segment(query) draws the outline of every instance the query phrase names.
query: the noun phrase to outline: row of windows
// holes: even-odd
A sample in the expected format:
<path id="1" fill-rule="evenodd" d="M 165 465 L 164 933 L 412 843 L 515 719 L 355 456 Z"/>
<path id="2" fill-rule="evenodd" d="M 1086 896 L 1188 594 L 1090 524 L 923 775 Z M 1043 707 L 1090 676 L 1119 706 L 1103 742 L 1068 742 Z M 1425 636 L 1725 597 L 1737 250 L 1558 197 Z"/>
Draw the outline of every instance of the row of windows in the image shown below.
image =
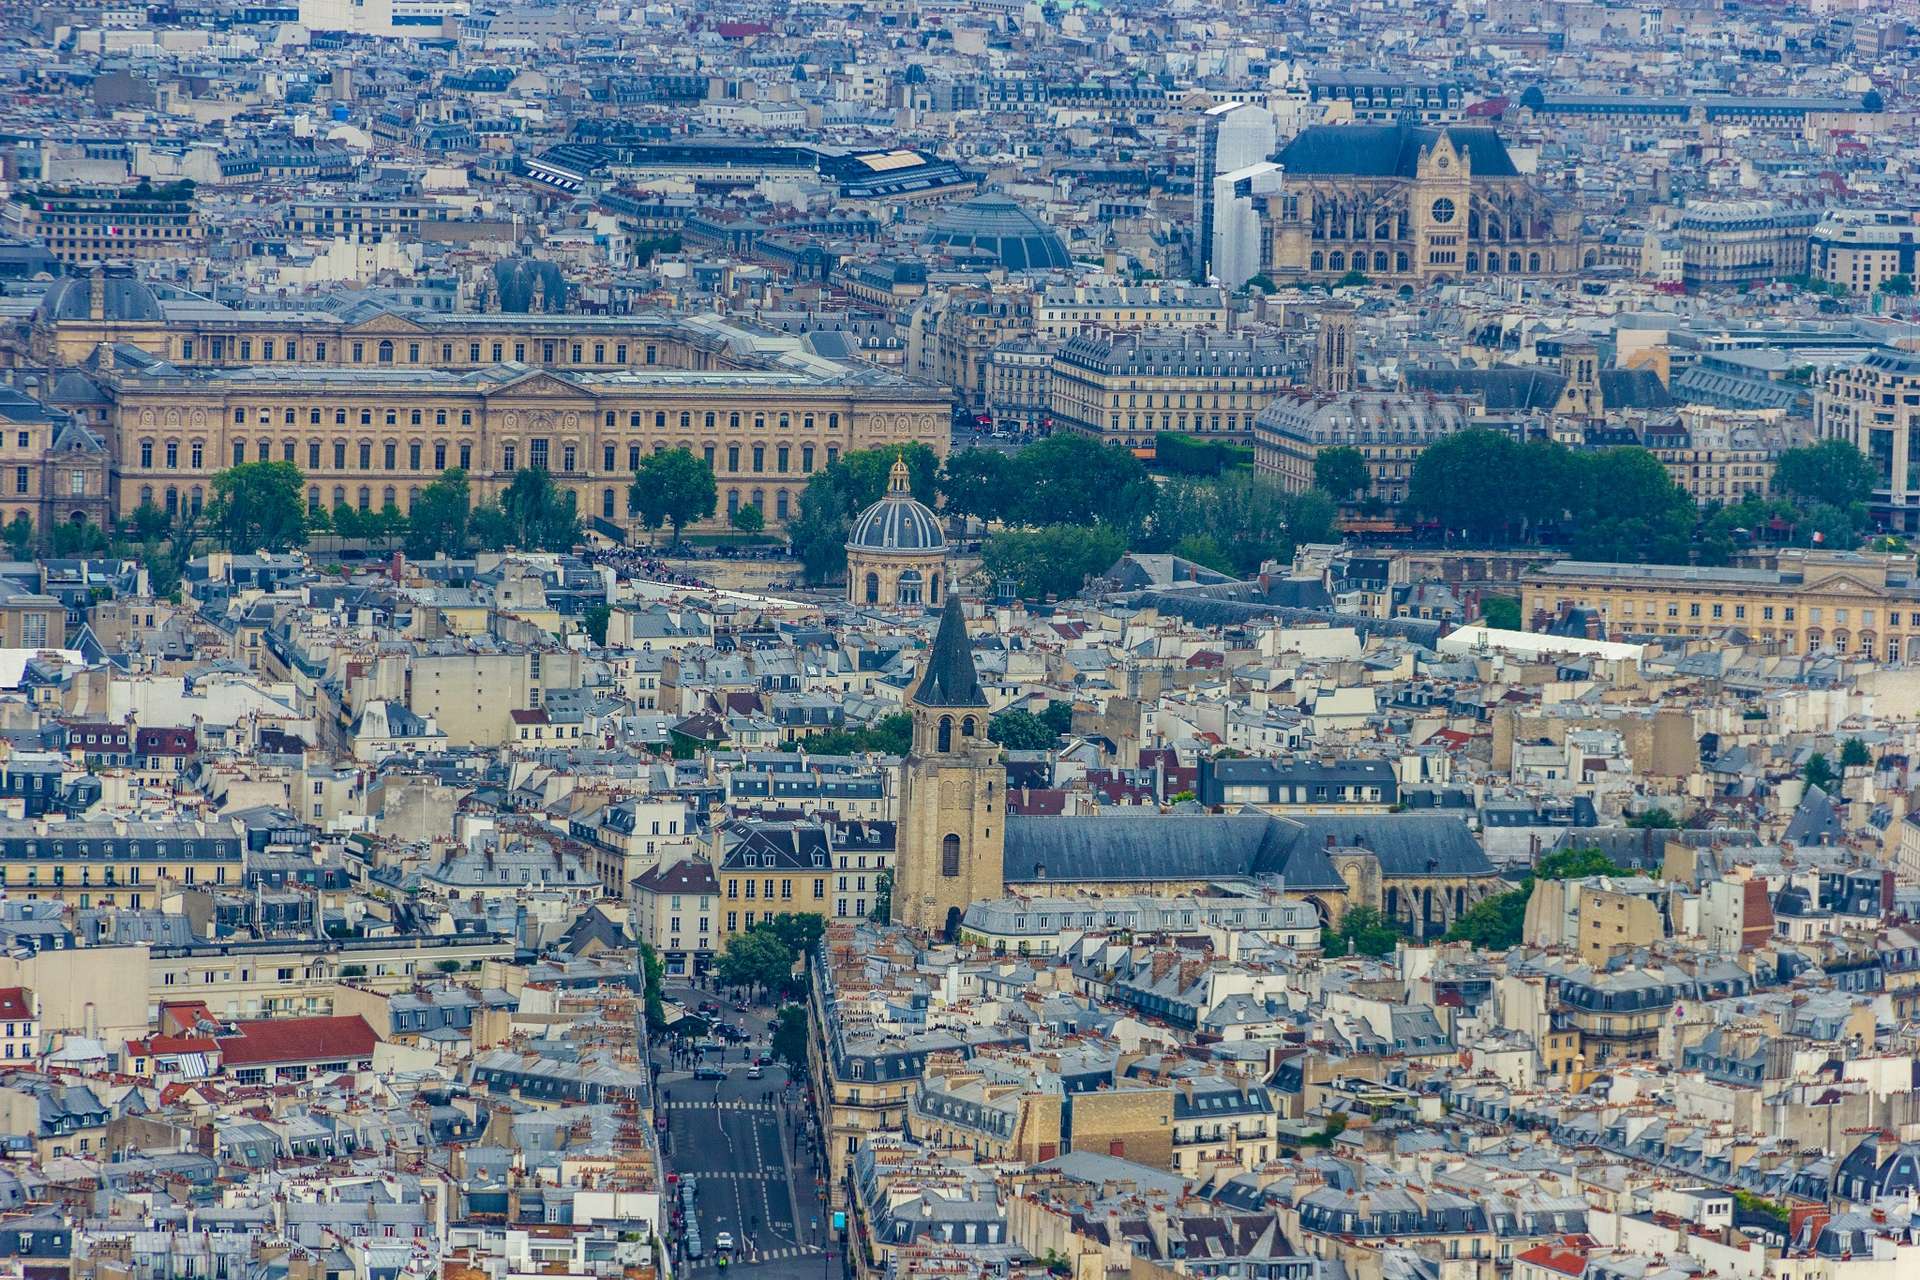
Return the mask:
<path id="1" fill-rule="evenodd" d="M 726 885 L 726 898 L 731 899 L 763 897 L 769 899 L 775 898 L 775 879 L 769 878 L 760 881 L 744 878 L 729 879 Z M 793 898 L 793 879 L 780 879 L 779 883 L 779 899 L 788 900 Z M 812 895 L 815 900 L 823 900 L 826 895 L 826 882 L 824 878 L 814 878 Z M 739 890 L 743 883 L 745 887 L 744 895 Z"/>
<path id="2" fill-rule="evenodd" d="M 741 473 L 743 459 L 750 459 L 752 473 L 788 474 L 794 471 L 811 474 L 819 456 L 814 445 L 749 446 L 727 445 L 725 454 L 726 472 Z M 375 442 L 362 440 L 354 446 L 345 441 L 330 442 L 331 465 L 335 471 L 347 469 L 351 455 L 360 470 L 375 470 Z M 165 469 L 179 469 L 182 457 L 181 442 L 144 439 L 138 443 L 141 469 L 154 469 L 157 458 L 164 458 Z M 535 438 L 527 442 L 526 465 L 547 471 L 555 459 L 550 440 Z M 558 451 L 559 471 L 566 475 L 580 471 L 581 446 L 567 442 Z M 320 470 L 330 447 L 326 442 L 311 440 L 306 443 L 305 464 L 308 470 Z M 388 439 L 379 445 L 380 469 L 390 471 L 399 467 L 400 442 Z M 408 469 L 422 470 L 429 445 L 411 440 L 405 447 Z M 610 442 L 601 447 L 601 469 L 609 473 L 619 469 L 623 450 Z M 207 460 L 204 441 L 187 442 L 188 469 L 204 469 Z M 502 470 L 515 471 L 521 460 L 517 441 L 501 445 Z M 450 446 L 443 440 L 431 442 L 434 471 L 447 470 Z M 626 471 L 639 471 L 643 456 L 643 445 L 629 442 L 624 451 Z M 301 452 L 297 441 L 284 440 L 279 443 L 280 462 L 295 463 Z M 248 462 L 248 442 L 238 439 L 231 444 L 231 465 L 240 466 Z M 273 461 L 274 442 L 262 439 L 254 444 L 254 461 Z M 461 469 L 472 469 L 473 445 L 464 441 L 456 447 Z M 705 444 L 701 452 L 708 466 L 717 468 L 720 455 L 717 445 Z M 825 446 L 825 464 L 830 467 L 838 460 L 839 446 Z M 27 468 L 17 468 L 23 494 Z M 667 449 L 665 442 L 654 442 L 653 453 Z"/>
<path id="3" fill-rule="evenodd" d="M 593 364 L 606 364 L 610 345 L 614 364 L 628 365 L 630 348 L 628 343 L 541 341 L 536 344 L 542 364 L 586 364 L 585 353 L 591 349 Z M 381 365 L 407 364 L 419 365 L 431 358 L 433 343 L 407 340 L 403 347 L 385 338 L 370 346 L 364 339 L 348 342 L 351 363 L 360 364 L 371 362 Z M 464 353 L 465 363 L 480 364 L 484 356 L 493 363 L 503 363 L 509 346 L 504 341 L 440 342 L 439 364 L 456 364 L 458 353 Z M 255 340 L 249 337 L 210 336 L 204 339 L 204 349 L 212 360 L 254 360 Z M 299 338 L 291 337 L 281 340 L 261 338 L 258 344 L 260 361 L 300 361 Z M 526 363 L 531 345 L 524 340 L 511 343 L 513 361 Z M 312 346 L 312 360 L 325 361 L 329 353 L 327 340 L 315 340 Z M 195 338 L 182 338 L 179 352 L 183 360 L 194 359 Z M 644 365 L 658 364 L 658 345 L 644 344 Z M 397 358 L 404 351 L 405 361 Z"/>

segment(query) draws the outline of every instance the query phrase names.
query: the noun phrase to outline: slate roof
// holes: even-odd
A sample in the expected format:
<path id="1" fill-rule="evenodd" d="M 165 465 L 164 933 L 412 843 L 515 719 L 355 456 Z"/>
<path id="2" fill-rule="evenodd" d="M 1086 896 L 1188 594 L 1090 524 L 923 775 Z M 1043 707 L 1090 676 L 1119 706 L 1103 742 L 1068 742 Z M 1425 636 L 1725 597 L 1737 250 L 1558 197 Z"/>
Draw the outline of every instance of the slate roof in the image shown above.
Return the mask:
<path id="1" fill-rule="evenodd" d="M 1408 389 L 1443 395 L 1461 395 L 1479 400 L 1492 411 L 1551 410 L 1559 399 L 1567 379 L 1558 369 L 1503 366 L 1491 368 L 1432 368 L 1407 370 L 1403 378 Z M 1598 373 L 1602 403 L 1609 409 L 1665 409 L 1676 403 L 1656 373 L 1650 370 L 1608 368 Z"/>
<path id="2" fill-rule="evenodd" d="M 988 704 L 980 684 L 957 594 L 949 592 L 924 674 L 912 697 L 915 704 L 926 707 L 983 708 Z"/>
<path id="3" fill-rule="evenodd" d="M 1453 816 L 1414 814 L 1362 816 L 1275 817 L 1263 814 L 1170 814 L 1116 815 L 1095 819 L 1008 814 L 1004 845 L 1004 877 L 1010 884 L 1043 880 L 1096 881 L 1226 879 L 1265 875 L 1282 877 L 1290 890 L 1344 889 L 1344 883 L 1327 856 L 1328 848 L 1364 847 L 1378 858 L 1385 878 L 1434 876 L 1489 877 L 1498 874 L 1463 822 Z"/>
<path id="4" fill-rule="evenodd" d="M 1274 159 L 1288 174 L 1337 175 L 1414 178 L 1419 151 L 1432 147 L 1444 132 L 1457 150 L 1467 158 L 1474 177 L 1519 177 L 1506 146 L 1494 129 L 1481 127 L 1426 127 L 1403 123 L 1380 125 L 1318 125 L 1300 131 Z"/>

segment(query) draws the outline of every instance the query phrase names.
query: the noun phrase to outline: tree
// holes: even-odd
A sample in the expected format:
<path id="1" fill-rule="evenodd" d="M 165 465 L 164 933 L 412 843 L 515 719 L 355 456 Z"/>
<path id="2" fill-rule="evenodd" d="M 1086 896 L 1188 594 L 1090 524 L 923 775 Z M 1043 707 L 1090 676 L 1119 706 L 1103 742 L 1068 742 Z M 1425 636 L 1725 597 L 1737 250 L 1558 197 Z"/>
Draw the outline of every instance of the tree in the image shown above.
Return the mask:
<path id="1" fill-rule="evenodd" d="M 1771 484 L 1777 492 L 1803 506 L 1819 504 L 1842 509 L 1871 498 L 1876 481 L 1874 466 L 1850 441 L 1829 437 L 1813 445 L 1785 450 L 1776 460 Z"/>
<path id="2" fill-rule="evenodd" d="M 603 603 L 591 606 L 585 611 L 582 621 L 583 630 L 596 645 L 605 645 L 611 614 L 611 608 Z"/>
<path id="3" fill-rule="evenodd" d="M 110 540 L 104 530 L 90 521 L 75 522 L 55 522 L 48 530 L 47 549 L 55 557 L 81 557 L 103 555 L 109 550 Z"/>
<path id="4" fill-rule="evenodd" d="M 1850 737 L 1843 744 L 1840 760 L 1842 769 L 1870 766 L 1873 762 L 1873 757 L 1866 743 L 1860 737 Z"/>
<path id="5" fill-rule="evenodd" d="M 1824 753 L 1816 752 L 1807 759 L 1803 775 L 1805 783 L 1810 787 L 1816 787 L 1831 793 L 1836 779 L 1831 765 Z"/>
<path id="6" fill-rule="evenodd" d="M 642 940 L 639 945 L 643 976 L 643 997 L 646 1020 L 650 1031 L 663 1031 L 666 1027 L 664 1000 L 664 966 L 656 950 L 647 942 Z"/>
<path id="7" fill-rule="evenodd" d="M 1230 576 L 1234 574 L 1235 567 L 1231 558 L 1212 535 L 1207 533 L 1191 533 L 1182 537 L 1173 549 L 1173 554 L 1194 563 Z"/>
<path id="8" fill-rule="evenodd" d="M 128 518 L 127 527 L 133 538 L 142 543 L 157 540 L 167 531 L 172 522 L 167 513 L 149 499 L 143 501 Z"/>
<path id="9" fill-rule="evenodd" d="M 1485 625 L 1494 629 L 1518 631 L 1522 629 L 1521 603 L 1518 598 L 1506 596 L 1487 596 L 1482 599 L 1482 619 Z"/>
<path id="10" fill-rule="evenodd" d="M 717 510 L 718 492 L 713 469 L 705 459 L 682 447 L 650 453 L 642 461 L 628 490 L 628 508 L 649 531 L 667 523 L 672 526 L 674 542 L 679 542 L 685 524 L 709 518 Z"/>
<path id="11" fill-rule="evenodd" d="M 1347 502 L 1370 487 L 1371 476 L 1363 455 L 1357 449 L 1350 446 L 1338 446 L 1320 451 L 1314 459 L 1314 485 L 1338 502 Z"/>
<path id="12" fill-rule="evenodd" d="M 1604 561 L 1687 563 L 1697 512 L 1694 502 L 1673 480 L 1663 464 L 1646 448 L 1611 448 L 1582 459 L 1581 487 L 1577 495 L 1578 528 L 1573 539 L 1574 554 L 1581 559 Z"/>
<path id="13" fill-rule="evenodd" d="M 336 504 L 332 512 L 330 522 L 335 535 L 343 539 L 359 539 L 365 536 L 365 528 L 368 515 L 343 501 Z"/>
<path id="14" fill-rule="evenodd" d="M 1913 295 L 1915 290 L 1913 278 L 1906 274 L 1897 274 L 1887 278 L 1879 287 L 1879 291 L 1891 296 L 1907 297 Z"/>
<path id="15" fill-rule="evenodd" d="M 1018 508 L 1020 496 L 1015 479 L 1015 464 L 1010 454 L 994 449 L 970 448 L 951 453 L 941 469 L 939 486 L 948 514 L 961 517 L 973 517 L 988 522 L 1008 519 Z"/>
<path id="16" fill-rule="evenodd" d="M 1626 818 L 1627 825 L 1632 828 L 1650 830 L 1677 830 L 1680 824 L 1671 812 L 1663 807 L 1653 806 Z"/>
<path id="17" fill-rule="evenodd" d="M 738 532 L 749 535 L 756 535 L 763 530 L 765 523 L 761 509 L 755 504 L 750 503 L 736 509 L 729 517 L 729 524 Z"/>
<path id="18" fill-rule="evenodd" d="M 804 1076 L 807 1070 L 808 1040 L 808 1016 L 804 1006 L 790 1004 L 780 1007 L 771 1035 L 771 1053 L 787 1066 L 790 1078 L 798 1079 Z"/>
<path id="19" fill-rule="evenodd" d="M 1363 287 L 1370 284 L 1370 278 L 1363 272 L 1357 269 L 1348 269 L 1335 283 L 1335 287 Z"/>
<path id="20" fill-rule="evenodd" d="M 1075 432 L 1064 432 L 1043 438 L 1014 455 L 1014 480 L 1020 497 L 1015 518 L 1029 525 L 1063 524 L 1089 526 L 1099 521 L 1129 532 L 1139 526 L 1153 505 L 1155 487 L 1143 463 L 1127 449 Z"/>
<path id="21" fill-rule="evenodd" d="M 1590 845 L 1559 850 L 1544 855 L 1537 861 L 1532 874 L 1532 879 L 1570 879 L 1597 876 L 1629 876 L 1631 872 L 1615 863 L 1599 848 Z"/>
<path id="22" fill-rule="evenodd" d="M 1038 717 L 1056 737 L 1063 737 L 1071 732 L 1072 704 L 1055 701 L 1047 704 Z"/>
<path id="23" fill-rule="evenodd" d="M 891 915 L 891 896 L 893 884 L 891 871 L 882 871 L 876 879 L 874 904 L 868 919 L 882 923 L 889 922 Z"/>
<path id="24" fill-rule="evenodd" d="M 437 555 L 458 556 L 466 551 L 471 513 L 471 491 L 467 472 L 457 467 L 445 472 L 421 490 L 412 502 L 406 547 L 407 555 L 416 559 L 429 559 Z"/>
<path id="25" fill-rule="evenodd" d="M 1344 914 L 1337 928 L 1331 927 L 1323 929 L 1323 953 L 1331 957 L 1351 955 L 1381 956 L 1393 954 L 1402 936 L 1380 911 L 1368 906 L 1354 906 Z"/>
<path id="26" fill-rule="evenodd" d="M 847 755 L 872 752 L 881 754 L 906 755 L 911 745 L 912 719 L 910 713 L 898 712 L 880 718 L 865 728 L 832 730 L 811 735 L 797 743 L 788 743 L 788 749 L 803 748 L 810 753 L 822 755 Z"/>
<path id="27" fill-rule="evenodd" d="M 824 935 L 825 921 L 821 914 L 808 912 L 781 912 L 755 927 L 769 929 L 791 953 L 789 965 L 814 951 Z"/>
<path id="28" fill-rule="evenodd" d="M 991 716 L 988 723 L 988 735 L 991 740 L 1011 750 L 1044 750 L 1056 744 L 1057 736 L 1047 724 L 1038 717 L 1024 710 L 1011 709 Z"/>
<path id="29" fill-rule="evenodd" d="M 1249 291 L 1257 291 L 1268 294 L 1277 293 L 1277 287 L 1272 279 L 1264 274 L 1256 274 L 1246 282 L 1246 286 Z"/>
<path id="30" fill-rule="evenodd" d="M 20 514 L 7 524 L 2 534 L 16 558 L 24 557 L 34 541 L 34 528 L 30 519 L 24 514 Z"/>
<path id="31" fill-rule="evenodd" d="M 773 932 L 757 927 L 732 936 L 717 960 L 716 971 L 720 981 L 729 987 L 775 989 L 783 986 L 791 975 L 793 955 Z"/>
<path id="32" fill-rule="evenodd" d="M 1516 490 L 1512 478 L 1518 469 L 1518 446 L 1506 435 L 1483 429 L 1470 429 L 1443 438 L 1426 447 L 1415 462 L 1409 482 L 1407 505 L 1440 525 L 1447 533 L 1464 532 L 1471 540 L 1489 543 L 1515 522 L 1514 497 Z"/>
<path id="33" fill-rule="evenodd" d="M 981 550 L 985 567 L 994 577 L 1011 577 L 1020 595 L 1035 600 L 1049 596 L 1066 597 L 1078 593 L 1088 576 L 1104 572 L 1120 558 L 1127 545 L 1120 533 L 1108 525 L 1055 524 L 1032 530 L 1009 530 L 993 535 Z"/>
<path id="34" fill-rule="evenodd" d="M 523 468 L 517 472 L 499 502 L 510 532 L 509 545 L 523 550 L 570 551 L 580 541 L 576 494 L 572 490 L 557 487 L 548 471 L 538 468 Z"/>
<path id="35" fill-rule="evenodd" d="M 1475 904 L 1460 916 L 1444 936 L 1443 941 L 1468 943 L 1478 948 L 1493 951 L 1507 951 L 1520 944 L 1524 936 L 1524 914 L 1532 890 L 1530 881 L 1527 887 L 1490 896 Z"/>
<path id="36" fill-rule="evenodd" d="M 213 496 L 204 516 L 207 529 L 225 550 L 238 554 L 257 551 L 281 552 L 306 543 L 305 503 L 303 497 L 304 478 L 298 467 L 289 462 L 257 462 L 244 464 L 217 473 L 212 480 Z"/>
<path id="37" fill-rule="evenodd" d="M 477 548 L 489 551 L 502 551 L 512 544 L 514 533 L 511 519 L 498 502 L 489 500 L 476 505 L 472 510 L 468 523 L 469 538 Z M 336 507 L 336 521 L 340 511 Z"/>

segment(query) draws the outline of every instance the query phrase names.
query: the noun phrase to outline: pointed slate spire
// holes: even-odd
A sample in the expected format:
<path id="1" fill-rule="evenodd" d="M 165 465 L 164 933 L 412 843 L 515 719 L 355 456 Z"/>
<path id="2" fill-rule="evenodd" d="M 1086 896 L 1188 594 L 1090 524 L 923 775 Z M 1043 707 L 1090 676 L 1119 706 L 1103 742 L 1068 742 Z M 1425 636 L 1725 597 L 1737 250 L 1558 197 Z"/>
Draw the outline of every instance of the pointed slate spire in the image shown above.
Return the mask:
<path id="1" fill-rule="evenodd" d="M 988 705 L 978 679 L 958 595 L 949 591 L 923 677 L 913 695 L 913 703 L 924 707 L 983 708 Z"/>

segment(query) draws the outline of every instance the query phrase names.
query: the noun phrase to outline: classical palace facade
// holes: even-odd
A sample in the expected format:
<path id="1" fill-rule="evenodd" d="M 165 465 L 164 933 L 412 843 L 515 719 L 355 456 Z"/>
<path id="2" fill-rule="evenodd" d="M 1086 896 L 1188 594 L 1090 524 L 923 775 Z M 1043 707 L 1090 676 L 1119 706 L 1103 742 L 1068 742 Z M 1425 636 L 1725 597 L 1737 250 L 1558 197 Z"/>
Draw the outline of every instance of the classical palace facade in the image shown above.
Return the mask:
<path id="1" fill-rule="evenodd" d="M 793 510 L 809 476 L 853 449 L 921 442 L 945 454 L 952 418 L 949 393 L 871 366 L 815 355 L 800 338 L 748 328 L 710 315 L 427 314 L 371 308 L 346 315 L 234 311 L 191 296 L 163 298 L 131 278 L 99 274 L 56 282 L 30 320 L 7 335 L 13 363 L 82 369 L 99 394 L 96 420 L 115 462 L 114 510 L 126 514 L 145 501 L 173 510 L 206 502 L 214 473 L 239 462 L 294 462 L 306 475 L 308 505 L 409 508 L 414 495 L 449 467 L 465 468 L 480 498 L 501 489 L 519 467 L 543 467 L 575 495 L 582 515 L 626 522 L 626 487 L 645 453 L 683 446 L 713 465 L 721 497 L 715 524 L 751 502 L 777 523 Z"/>
<path id="2" fill-rule="evenodd" d="M 1485 127 L 1432 127 L 1403 123 L 1377 125 L 1315 125 L 1301 131 L 1275 157 L 1284 174 L 1282 189 L 1266 197 L 1267 254 L 1263 269 L 1274 279 L 1337 280 L 1349 271 L 1359 271 L 1375 283 L 1423 285 L 1436 280 L 1507 275 L 1559 276 L 1581 267 L 1577 212 L 1550 199 L 1535 179 L 1519 172 L 1498 133 Z"/>

